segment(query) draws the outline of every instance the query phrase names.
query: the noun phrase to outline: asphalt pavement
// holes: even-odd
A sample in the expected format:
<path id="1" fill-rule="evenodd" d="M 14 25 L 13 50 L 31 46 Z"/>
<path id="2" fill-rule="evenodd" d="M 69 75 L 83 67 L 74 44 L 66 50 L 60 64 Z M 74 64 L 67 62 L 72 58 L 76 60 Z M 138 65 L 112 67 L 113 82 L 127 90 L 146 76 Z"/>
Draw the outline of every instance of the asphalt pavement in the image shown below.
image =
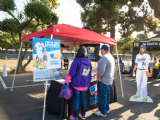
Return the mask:
<path id="1" fill-rule="evenodd" d="M 17 75 L 16 77 L 13 91 L 11 93 L 11 88 L 13 79 L 13 75 L 10 75 L 6 77 L 2 77 L 2 79 L 0 83 L 0 120 L 42 120 L 43 113 L 44 93 L 44 87 L 43 82 L 33 82 L 33 75 L 31 74 L 29 75 Z M 159 120 L 160 118 L 160 81 L 156 81 L 149 79 L 148 82 L 148 95 L 153 99 L 153 103 L 147 103 L 131 102 L 130 103 L 129 98 L 136 93 L 136 82 L 135 78 L 131 77 L 130 77 L 129 78 L 127 74 L 123 75 L 122 74 L 122 79 L 124 94 L 124 98 L 122 98 L 121 87 L 119 77 L 120 76 L 116 75 L 116 83 L 118 99 L 118 102 L 110 104 L 110 112 L 105 118 L 97 116 L 94 114 L 94 110 L 87 111 L 86 116 L 87 120 Z M 55 115 L 49 114 L 48 116 L 46 111 L 45 120 L 61 120 L 59 116 L 60 115 Z M 63 71 L 62 77 L 64 78 L 68 72 L 69 71 Z"/>

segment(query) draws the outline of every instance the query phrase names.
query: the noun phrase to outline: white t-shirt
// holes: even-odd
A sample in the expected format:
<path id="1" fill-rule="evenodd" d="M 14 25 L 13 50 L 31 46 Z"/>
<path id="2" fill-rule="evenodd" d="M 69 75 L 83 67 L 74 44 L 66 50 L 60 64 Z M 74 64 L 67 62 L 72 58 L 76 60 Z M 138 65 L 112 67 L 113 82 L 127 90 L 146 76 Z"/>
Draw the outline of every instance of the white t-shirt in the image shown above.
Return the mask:
<path id="1" fill-rule="evenodd" d="M 116 65 L 118 62 L 118 60 L 117 59 L 114 60 L 115 62 Z"/>
<path id="2" fill-rule="evenodd" d="M 149 63 L 153 63 L 151 62 L 151 58 L 149 54 L 142 54 L 144 55 L 138 54 L 136 57 L 135 63 L 137 63 L 137 68 L 140 69 L 148 69 Z"/>
<path id="3" fill-rule="evenodd" d="M 35 46 L 37 49 L 37 51 L 42 51 L 42 48 L 45 47 L 43 43 L 37 42 Z"/>

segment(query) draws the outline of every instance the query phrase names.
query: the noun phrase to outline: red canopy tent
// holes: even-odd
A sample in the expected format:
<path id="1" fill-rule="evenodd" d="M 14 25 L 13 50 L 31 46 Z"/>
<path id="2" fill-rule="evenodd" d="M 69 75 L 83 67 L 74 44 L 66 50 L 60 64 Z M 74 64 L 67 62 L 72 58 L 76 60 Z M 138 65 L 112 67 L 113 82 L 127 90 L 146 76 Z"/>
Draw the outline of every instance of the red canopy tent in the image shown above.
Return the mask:
<path id="1" fill-rule="evenodd" d="M 53 39 L 57 39 L 62 41 L 60 42 L 67 46 L 72 46 L 76 45 L 77 47 L 81 44 L 97 44 L 101 43 L 110 44 L 110 46 L 116 46 L 116 40 L 112 38 L 96 33 L 92 31 L 76 27 L 70 25 L 62 24 L 56 24 L 58 25 L 54 25 L 47 29 L 40 31 L 24 35 L 23 36 L 22 41 L 30 41 L 34 38 L 32 37 L 38 37 L 51 38 L 51 35 L 53 35 Z"/>
<path id="2" fill-rule="evenodd" d="M 97 44 L 102 43 L 109 44 L 111 46 L 116 46 L 117 56 L 118 59 L 118 53 L 116 44 L 116 40 L 112 38 L 105 36 L 89 30 L 84 29 L 69 25 L 63 24 L 56 24 L 58 25 L 53 25 L 49 28 L 44 30 L 32 33 L 24 35 L 23 35 L 21 44 L 20 49 L 21 52 L 22 47 L 22 43 L 23 41 L 30 42 L 32 41 L 33 37 L 40 37 L 44 38 L 57 39 L 62 41 L 60 42 L 67 46 L 77 46 L 77 47 L 82 44 Z M 13 84 L 12 82 L 12 87 L 11 91 L 12 91 L 14 83 L 15 77 L 14 75 Z M 15 74 L 16 76 L 16 72 L 17 68 L 16 66 Z M 123 96 L 123 89 L 122 91 L 122 98 Z M 121 80 L 121 74 L 120 76 L 120 82 Z M 18 61 L 19 61 L 19 55 L 18 57 Z M 118 61 L 118 65 L 119 67 L 119 63 Z M 122 89 L 122 85 L 121 83 L 121 87 Z M 119 70 L 120 72 L 120 67 Z M 19 53 L 20 56 L 20 52 Z M 18 62 L 17 63 L 18 66 Z"/>

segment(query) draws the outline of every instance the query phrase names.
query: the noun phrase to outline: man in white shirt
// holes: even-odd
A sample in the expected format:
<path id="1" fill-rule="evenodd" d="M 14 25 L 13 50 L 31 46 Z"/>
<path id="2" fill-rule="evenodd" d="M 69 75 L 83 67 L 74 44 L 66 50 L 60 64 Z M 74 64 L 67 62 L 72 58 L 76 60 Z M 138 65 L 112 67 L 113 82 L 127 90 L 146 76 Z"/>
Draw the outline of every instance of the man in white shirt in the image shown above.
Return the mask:
<path id="1" fill-rule="evenodd" d="M 135 64 L 133 71 L 133 76 L 135 76 L 135 71 L 137 68 L 136 75 L 137 87 L 137 91 L 135 96 L 132 98 L 136 99 L 140 97 L 141 97 L 141 88 L 143 92 L 143 94 L 142 92 L 143 96 L 143 102 L 146 102 L 147 100 L 147 82 L 148 78 L 145 71 L 148 71 L 148 67 L 150 66 L 150 77 L 152 76 L 153 70 L 153 66 L 152 64 L 150 55 L 145 53 L 146 51 L 146 46 L 142 45 L 140 47 L 140 55 L 139 53 L 136 57 Z M 142 84 L 142 89 L 141 87 Z"/>
<path id="2" fill-rule="evenodd" d="M 42 44 L 42 40 L 40 38 L 39 43 L 38 41 L 34 47 L 34 50 L 37 51 L 37 54 L 41 54 L 43 49 L 44 48 L 46 52 L 47 52 L 47 51 L 43 43 Z"/>

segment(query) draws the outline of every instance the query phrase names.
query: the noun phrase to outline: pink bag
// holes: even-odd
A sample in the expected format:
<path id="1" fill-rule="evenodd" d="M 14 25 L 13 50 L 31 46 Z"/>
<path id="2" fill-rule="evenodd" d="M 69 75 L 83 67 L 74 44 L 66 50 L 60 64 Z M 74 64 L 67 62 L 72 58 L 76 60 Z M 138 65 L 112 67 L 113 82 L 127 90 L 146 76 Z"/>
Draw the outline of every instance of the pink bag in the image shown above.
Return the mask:
<path id="1" fill-rule="evenodd" d="M 71 85 L 69 82 L 69 81 L 71 78 L 72 77 L 68 74 L 70 73 L 68 73 L 65 80 L 64 84 L 61 90 L 60 95 L 59 97 L 67 99 L 70 99 L 73 95 L 73 93 Z M 67 83 L 66 84 L 66 82 L 67 82 Z"/>

